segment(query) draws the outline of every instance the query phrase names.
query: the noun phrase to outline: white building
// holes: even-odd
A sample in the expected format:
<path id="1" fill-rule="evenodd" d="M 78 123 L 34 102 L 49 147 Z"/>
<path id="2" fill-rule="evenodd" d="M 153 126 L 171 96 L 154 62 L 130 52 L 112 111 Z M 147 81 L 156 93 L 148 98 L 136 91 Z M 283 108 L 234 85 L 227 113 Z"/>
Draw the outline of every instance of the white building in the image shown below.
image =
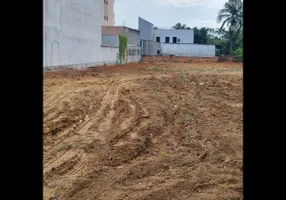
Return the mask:
<path id="1" fill-rule="evenodd" d="M 102 0 L 82 0 L 78 1 L 64 0 L 44 0 L 44 56 L 44 67 L 51 66 L 67 65 L 80 66 L 95 65 L 101 63 L 116 62 L 116 55 L 118 52 L 118 48 L 102 47 L 102 32 L 101 28 L 102 24 Z"/>
<path id="2" fill-rule="evenodd" d="M 194 30 L 192 29 L 156 29 L 154 30 L 155 34 L 156 42 L 165 43 L 176 43 L 193 44 L 194 42 Z"/>

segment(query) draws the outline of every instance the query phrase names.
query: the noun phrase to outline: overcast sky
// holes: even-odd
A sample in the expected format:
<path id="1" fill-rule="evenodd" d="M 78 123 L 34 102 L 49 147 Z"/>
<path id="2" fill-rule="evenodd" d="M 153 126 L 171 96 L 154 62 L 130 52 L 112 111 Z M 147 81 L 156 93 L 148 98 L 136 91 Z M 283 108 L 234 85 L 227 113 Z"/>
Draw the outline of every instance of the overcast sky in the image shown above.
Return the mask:
<path id="1" fill-rule="evenodd" d="M 150 22 L 155 26 L 162 28 L 169 28 L 179 22 L 188 26 L 192 28 L 196 26 L 200 28 L 202 27 L 219 28 L 221 25 L 216 23 L 216 19 L 219 11 L 227 0 L 115 0 L 114 6 L 115 18 L 115 25 L 123 25 L 123 21 L 125 21 L 128 27 L 138 29 L 138 16 Z"/>

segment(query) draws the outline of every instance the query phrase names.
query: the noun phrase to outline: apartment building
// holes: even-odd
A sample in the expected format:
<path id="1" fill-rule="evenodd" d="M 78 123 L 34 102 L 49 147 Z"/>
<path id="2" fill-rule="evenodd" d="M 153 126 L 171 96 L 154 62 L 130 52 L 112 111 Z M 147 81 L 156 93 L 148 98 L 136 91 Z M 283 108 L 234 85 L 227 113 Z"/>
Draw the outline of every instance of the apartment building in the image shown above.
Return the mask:
<path id="1" fill-rule="evenodd" d="M 114 15 L 114 0 L 101 0 L 102 2 L 102 26 L 113 26 L 115 24 Z"/>
<path id="2" fill-rule="evenodd" d="M 192 29 L 186 29 L 182 30 L 174 29 L 156 29 L 155 31 L 154 29 L 156 40 L 156 42 L 165 43 L 178 43 L 193 44 L 194 42 L 194 30 Z"/>

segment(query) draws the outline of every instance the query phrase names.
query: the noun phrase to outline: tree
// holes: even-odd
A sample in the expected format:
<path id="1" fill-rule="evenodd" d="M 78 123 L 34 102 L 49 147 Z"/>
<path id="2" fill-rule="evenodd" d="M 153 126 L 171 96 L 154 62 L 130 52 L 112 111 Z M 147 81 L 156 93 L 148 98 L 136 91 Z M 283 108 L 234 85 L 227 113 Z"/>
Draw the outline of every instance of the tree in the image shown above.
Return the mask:
<path id="1" fill-rule="evenodd" d="M 234 42 L 235 44 L 238 37 L 243 26 L 243 9 L 242 11 L 243 4 L 241 0 L 227 0 L 229 1 L 224 4 L 224 8 L 220 10 L 217 18 L 217 22 L 219 23 L 223 21 L 222 25 L 220 29 L 222 29 L 225 25 L 230 28 L 229 29 L 229 35 L 228 33 L 229 38 L 229 42 L 230 46 L 229 45 L 230 50 L 230 54 L 231 56 L 234 48 Z"/>
<path id="2" fill-rule="evenodd" d="M 196 27 L 192 28 L 194 29 L 194 43 L 197 44 L 207 44 L 210 30 L 212 29 L 204 27 L 200 29 L 199 29 Z"/>
<path id="3" fill-rule="evenodd" d="M 184 24 L 181 24 L 180 22 L 175 25 L 171 27 L 173 28 L 176 29 L 189 29 L 191 28 L 186 26 L 188 25 Z"/>

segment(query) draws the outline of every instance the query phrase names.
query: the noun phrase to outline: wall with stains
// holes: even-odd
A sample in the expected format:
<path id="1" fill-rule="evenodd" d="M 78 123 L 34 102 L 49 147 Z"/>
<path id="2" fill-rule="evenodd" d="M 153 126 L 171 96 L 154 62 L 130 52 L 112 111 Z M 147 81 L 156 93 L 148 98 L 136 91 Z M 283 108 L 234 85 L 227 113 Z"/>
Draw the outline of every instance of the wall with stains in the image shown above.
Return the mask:
<path id="1" fill-rule="evenodd" d="M 44 63 L 44 67 L 49 66 L 69 65 L 78 64 L 103 62 L 109 57 L 105 55 L 106 51 L 102 51 L 101 42 L 102 44 L 101 27 L 102 4 L 101 0 L 44 0 Z M 111 58 L 108 60 L 113 60 L 117 58 Z"/>
<path id="2" fill-rule="evenodd" d="M 210 45 L 190 44 L 176 44 L 160 43 L 161 50 L 161 54 L 166 55 L 184 56 L 191 57 L 215 57 L 215 45 Z"/>

